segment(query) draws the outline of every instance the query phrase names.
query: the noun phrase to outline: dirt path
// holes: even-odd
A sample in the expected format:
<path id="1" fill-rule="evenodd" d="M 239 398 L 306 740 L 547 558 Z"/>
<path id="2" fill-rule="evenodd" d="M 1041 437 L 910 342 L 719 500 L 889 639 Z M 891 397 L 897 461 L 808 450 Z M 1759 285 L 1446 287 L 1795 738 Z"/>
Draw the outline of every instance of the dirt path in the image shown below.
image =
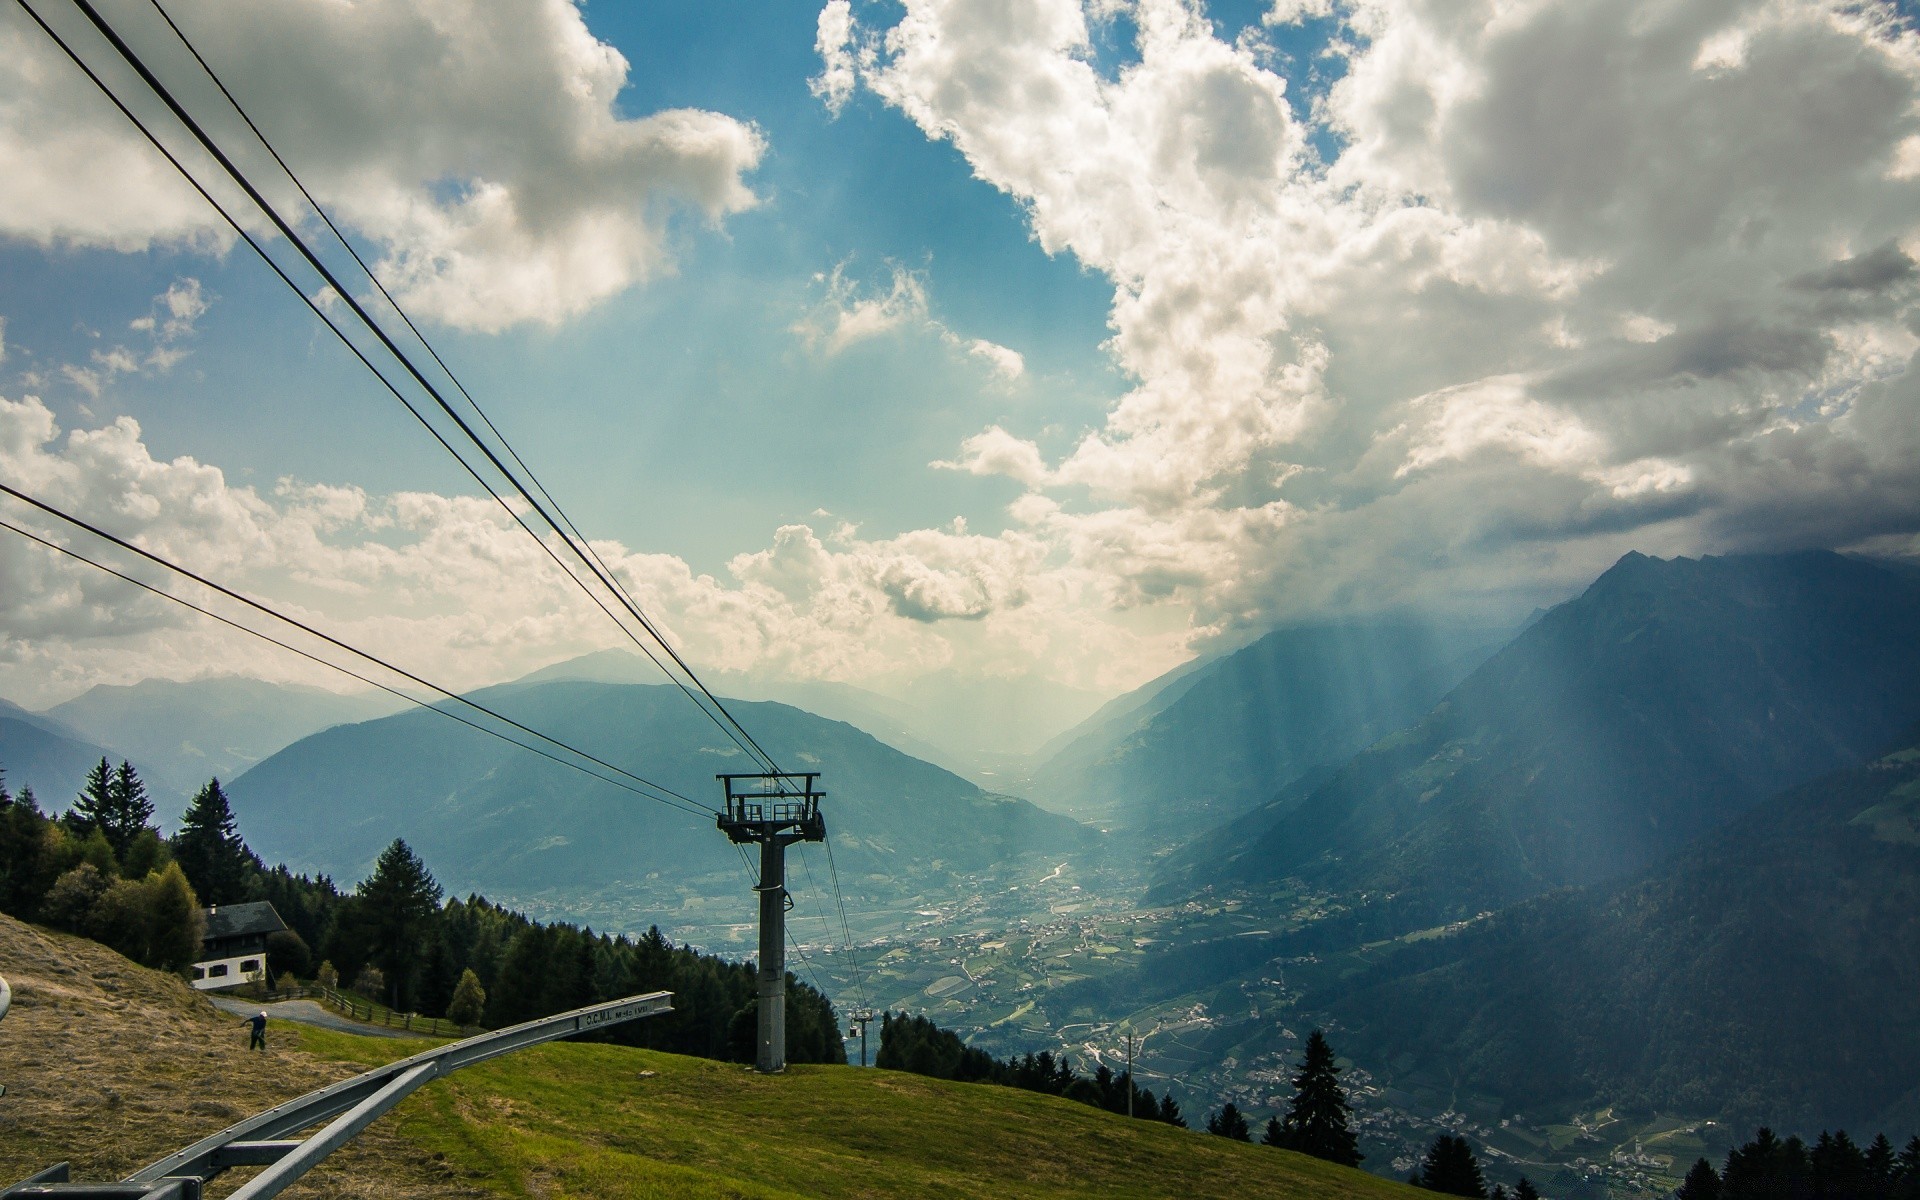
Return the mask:
<path id="1" fill-rule="evenodd" d="M 264 1010 L 270 1018 L 298 1022 L 336 1031 L 363 1035 L 402 1038 L 419 1038 L 424 1034 L 364 1023 L 341 1015 L 312 1000 L 301 999 L 265 1004 L 244 1001 L 224 996 L 208 996 L 214 1006 L 239 1018 L 245 1018 Z"/>

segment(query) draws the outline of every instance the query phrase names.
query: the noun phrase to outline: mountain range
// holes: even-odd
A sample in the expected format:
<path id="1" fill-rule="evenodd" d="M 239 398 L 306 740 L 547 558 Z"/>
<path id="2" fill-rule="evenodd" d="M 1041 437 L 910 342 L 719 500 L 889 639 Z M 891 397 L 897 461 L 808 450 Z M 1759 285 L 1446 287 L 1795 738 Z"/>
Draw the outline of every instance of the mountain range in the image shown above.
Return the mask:
<path id="1" fill-rule="evenodd" d="M 1643 868 L 1787 787 L 1865 761 L 1920 716 L 1920 580 L 1870 562 L 1827 552 L 1790 555 L 1661 560 L 1628 554 L 1575 599 L 1547 613 L 1465 679 L 1419 721 L 1374 743 L 1326 777 L 1297 781 L 1254 812 L 1179 850 L 1156 885 L 1162 897 L 1235 888 L 1261 893 L 1292 877 L 1331 891 L 1391 896 L 1401 929 L 1466 917 L 1562 886 L 1595 883 Z"/>
<path id="2" fill-rule="evenodd" d="M 632 910 L 745 894 L 739 859 L 709 818 L 676 810 L 535 756 L 429 711 L 416 710 L 310 735 L 235 779 L 230 791 L 242 833 L 269 860 L 354 881 L 394 837 L 403 836 L 454 888 L 515 897 L 546 896 L 567 911 L 593 913 L 592 900 L 610 888 L 635 889 Z M 767 751 L 791 771 L 827 763 L 825 812 L 843 884 L 878 903 L 900 904 L 933 879 L 946 888 L 1024 855 L 1087 849 L 1098 837 L 1081 825 L 1019 799 L 991 794 L 950 772 L 908 756 L 848 725 L 778 703 L 733 701 L 729 707 Z M 752 762 L 673 686 L 559 681 L 505 685 L 476 692 L 473 699 L 700 804 L 718 805 L 717 773 L 752 771 Z"/>
<path id="3" fill-rule="evenodd" d="M 1185 666 L 1106 706 L 1080 727 L 1037 770 L 1024 794 L 1055 809 L 1163 843 L 1239 815 L 1312 769 L 1336 763 L 1384 735 L 1415 721 L 1500 645 L 1500 636 L 1488 630 L 1399 621 L 1311 624 L 1278 629 L 1231 653 Z"/>
<path id="4" fill-rule="evenodd" d="M 5 782 L 11 793 L 30 787 L 42 811 L 61 812 L 79 792 L 88 773 L 108 752 L 87 740 L 85 735 L 44 714 L 32 712 L 0 699 L 0 771 L 5 771 Z"/>

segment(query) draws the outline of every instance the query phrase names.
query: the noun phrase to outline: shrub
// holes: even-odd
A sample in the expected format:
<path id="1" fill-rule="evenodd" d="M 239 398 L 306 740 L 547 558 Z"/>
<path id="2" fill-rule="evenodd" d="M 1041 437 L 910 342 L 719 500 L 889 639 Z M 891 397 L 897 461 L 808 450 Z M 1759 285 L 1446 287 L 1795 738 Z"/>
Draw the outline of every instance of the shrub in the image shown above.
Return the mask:
<path id="1" fill-rule="evenodd" d="M 463 971 L 446 1010 L 446 1018 L 461 1026 L 471 1026 L 477 1024 L 485 1010 L 486 993 L 474 971 L 470 968 Z"/>

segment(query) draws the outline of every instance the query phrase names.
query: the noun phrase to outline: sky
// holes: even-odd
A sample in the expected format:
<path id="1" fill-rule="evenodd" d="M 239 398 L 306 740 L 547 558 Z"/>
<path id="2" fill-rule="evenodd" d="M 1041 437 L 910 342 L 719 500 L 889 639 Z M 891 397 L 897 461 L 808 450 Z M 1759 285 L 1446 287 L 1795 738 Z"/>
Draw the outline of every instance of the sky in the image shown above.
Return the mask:
<path id="1" fill-rule="evenodd" d="M 828 0 L 824 5 L 523 0 L 166 0 L 167 9 L 557 498 L 699 669 L 901 691 L 938 677 L 949 695 L 1109 695 L 1282 622 L 1417 612 L 1499 623 L 1568 597 L 1627 550 L 1667 556 L 1827 547 L 1887 555 L 1920 554 L 1920 42 L 1902 8 L 1792 0 L 1300 0 L 1206 5 L 1175 0 Z M 440 681 L 473 687 L 619 642 L 619 635 L 13 4 L 0 19 L 0 477 Z M 308 667 L 0 533 L 0 696 L 38 706 L 102 683 L 235 672 L 324 683 Z M 95 1 L 277 200 L 291 195 L 144 0 Z M 96 64 L 110 59 L 65 0 L 33 1 Z M 150 97 L 133 106 L 183 146 Z M 52 530 L 9 500 L 0 519 Z"/>

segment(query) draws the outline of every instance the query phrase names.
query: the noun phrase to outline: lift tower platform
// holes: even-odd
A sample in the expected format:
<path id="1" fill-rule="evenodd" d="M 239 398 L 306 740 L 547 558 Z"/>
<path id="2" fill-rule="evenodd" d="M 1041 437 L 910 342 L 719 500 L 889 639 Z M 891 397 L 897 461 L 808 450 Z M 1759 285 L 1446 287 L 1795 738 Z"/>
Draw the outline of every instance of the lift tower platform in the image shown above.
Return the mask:
<path id="1" fill-rule="evenodd" d="M 818 803 L 826 796 L 815 785 L 820 773 L 718 774 L 725 789 L 725 804 L 717 818 L 717 825 L 735 844 L 758 843 L 760 847 L 758 1000 L 758 1032 L 756 1071 L 777 1074 L 785 1069 L 785 913 L 791 905 L 784 881 L 785 848 L 793 842 L 824 841 L 826 834 Z"/>

